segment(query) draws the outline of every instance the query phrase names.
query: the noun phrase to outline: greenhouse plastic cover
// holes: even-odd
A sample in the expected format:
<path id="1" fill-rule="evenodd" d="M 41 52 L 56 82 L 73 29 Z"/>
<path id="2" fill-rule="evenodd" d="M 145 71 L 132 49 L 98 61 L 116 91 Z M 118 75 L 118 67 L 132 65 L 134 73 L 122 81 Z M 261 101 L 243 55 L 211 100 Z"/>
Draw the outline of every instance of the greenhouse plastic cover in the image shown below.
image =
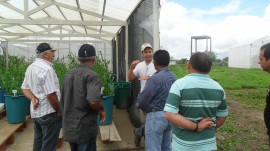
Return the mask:
<path id="1" fill-rule="evenodd" d="M 16 41 L 28 41 L 40 39 L 53 40 L 67 40 L 71 41 L 75 40 L 88 41 L 110 41 L 115 35 L 121 27 L 126 25 L 126 21 L 131 14 L 141 1 L 142 0 L 0 0 L 0 38 Z"/>
<path id="2" fill-rule="evenodd" d="M 259 59 L 260 47 L 265 44 L 269 42 L 270 42 L 270 37 L 264 37 L 260 39 L 259 39 L 252 43 L 243 45 L 242 46 L 234 47 L 229 49 L 229 58 L 228 65 L 229 67 L 242 68 L 260 68 L 260 66 L 258 63 Z"/>

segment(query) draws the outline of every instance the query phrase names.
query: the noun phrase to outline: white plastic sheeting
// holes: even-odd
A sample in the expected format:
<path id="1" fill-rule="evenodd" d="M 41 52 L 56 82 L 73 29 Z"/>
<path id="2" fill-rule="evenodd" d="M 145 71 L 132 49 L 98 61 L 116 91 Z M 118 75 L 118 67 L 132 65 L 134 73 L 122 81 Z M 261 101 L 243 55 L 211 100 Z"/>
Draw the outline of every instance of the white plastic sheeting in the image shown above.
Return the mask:
<path id="1" fill-rule="evenodd" d="M 258 62 L 260 47 L 263 45 L 270 42 L 270 37 L 264 37 L 260 39 L 259 39 L 254 42 L 253 43 L 240 46 L 231 48 L 229 50 L 229 58 L 228 65 L 229 67 L 242 68 L 260 68 L 260 66 L 258 63 Z"/>
<path id="2" fill-rule="evenodd" d="M 8 53 L 11 55 L 18 56 L 24 56 L 27 61 L 31 61 L 36 58 L 36 51 L 35 53 L 36 48 L 39 43 L 28 43 L 26 44 L 22 42 L 23 43 L 15 42 L 10 42 L 8 43 L 9 51 Z M 60 59 L 67 56 L 67 55 L 71 53 L 75 55 L 76 56 L 78 56 L 78 54 L 77 54 L 80 47 L 83 43 L 50 43 L 52 47 L 59 49 L 59 51 L 56 51 L 55 54 L 55 59 L 60 58 Z M 93 43 L 95 44 L 91 44 L 96 48 L 96 54 L 98 57 L 102 57 L 107 60 L 113 60 L 112 55 L 112 48 L 111 44 L 107 43 Z M 109 69 L 112 70 L 112 63 L 114 62 L 111 62 L 109 66 Z M 1 50 L 0 53 L 1 55 Z"/>

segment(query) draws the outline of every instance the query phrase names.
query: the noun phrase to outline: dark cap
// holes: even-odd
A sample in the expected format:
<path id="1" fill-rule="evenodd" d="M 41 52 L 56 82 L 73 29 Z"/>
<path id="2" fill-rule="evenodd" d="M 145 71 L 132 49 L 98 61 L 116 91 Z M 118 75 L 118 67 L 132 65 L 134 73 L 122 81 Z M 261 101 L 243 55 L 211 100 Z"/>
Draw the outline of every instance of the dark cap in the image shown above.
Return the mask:
<path id="1" fill-rule="evenodd" d="M 93 46 L 89 44 L 83 44 L 80 48 L 78 52 L 78 57 L 82 58 L 87 57 L 97 56 L 96 55 L 96 51 L 94 47 L 95 46 Z"/>
<path id="2" fill-rule="evenodd" d="M 49 45 L 51 44 L 45 43 L 40 43 L 37 48 L 36 51 L 37 54 L 44 52 L 48 50 L 52 50 L 55 51 L 57 50 L 53 48 Z"/>

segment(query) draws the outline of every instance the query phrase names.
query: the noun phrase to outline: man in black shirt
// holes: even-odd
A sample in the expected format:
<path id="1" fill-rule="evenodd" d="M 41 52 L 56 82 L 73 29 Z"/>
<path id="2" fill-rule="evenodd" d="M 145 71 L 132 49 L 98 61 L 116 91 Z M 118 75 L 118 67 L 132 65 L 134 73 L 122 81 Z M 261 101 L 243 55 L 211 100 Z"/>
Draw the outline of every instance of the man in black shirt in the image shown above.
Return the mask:
<path id="1" fill-rule="evenodd" d="M 270 73 L 270 43 L 268 43 L 266 44 L 262 46 L 261 45 L 259 57 L 259 62 L 258 62 L 261 66 L 264 72 L 265 71 L 269 73 Z M 266 100 L 266 104 L 264 112 L 264 118 L 265 124 L 267 128 L 267 134 L 270 138 L 270 95 L 269 88 L 268 90 Z M 269 140 L 269 146 L 270 144 L 270 139 Z"/>
<path id="2" fill-rule="evenodd" d="M 102 122 L 106 119 L 106 114 L 103 106 L 101 103 L 101 82 L 97 74 L 90 69 L 95 65 L 96 57 L 96 52 L 94 46 L 87 44 L 83 44 L 80 48 L 78 52 L 78 60 L 80 61 L 80 65 L 70 71 L 65 75 L 62 87 L 61 96 L 61 103 L 64 109 L 63 116 L 63 139 L 70 144 L 71 151 L 96 151 L 96 140 L 98 132 L 97 115 L 100 114 L 100 121 Z"/>

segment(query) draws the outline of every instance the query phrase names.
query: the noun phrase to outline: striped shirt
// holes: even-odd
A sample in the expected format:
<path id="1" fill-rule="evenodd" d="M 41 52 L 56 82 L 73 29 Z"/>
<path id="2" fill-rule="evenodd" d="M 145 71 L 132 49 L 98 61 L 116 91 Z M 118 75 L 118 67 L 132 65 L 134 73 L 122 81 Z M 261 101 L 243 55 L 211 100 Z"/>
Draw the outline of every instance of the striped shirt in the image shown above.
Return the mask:
<path id="1" fill-rule="evenodd" d="M 97 74 L 90 69 L 90 68 L 83 64 L 82 64 L 67 73 L 64 78 L 61 94 L 61 103 L 64 108 L 63 111 L 63 136 L 64 140 L 69 142 L 76 143 L 83 143 L 88 141 L 91 137 L 96 137 L 98 133 L 97 116 L 98 112 L 90 107 L 90 103 L 93 101 L 101 101 L 101 82 Z"/>
<path id="2" fill-rule="evenodd" d="M 23 89 L 30 89 L 33 94 L 38 98 L 39 102 L 38 108 L 34 109 L 31 101 L 31 117 L 34 118 L 42 117 L 43 116 L 51 113 L 56 112 L 50 104 L 47 98 L 47 95 L 56 92 L 57 96 L 58 96 L 58 100 L 60 100 L 60 92 L 58 79 L 56 74 L 53 68 L 52 67 L 52 63 L 43 59 L 39 58 L 35 58 L 37 59 L 30 65 L 28 67 L 26 71 L 24 80 L 21 87 Z"/>
<path id="3" fill-rule="evenodd" d="M 140 108 L 145 111 L 148 112 L 152 110 L 153 109 L 159 111 L 163 111 L 168 94 L 169 91 L 171 86 L 175 81 L 176 80 L 176 76 L 168 69 L 170 68 L 164 68 L 160 70 L 159 70 L 151 77 L 147 81 L 145 86 L 143 90 L 138 96 L 137 100 Z"/>
<path id="4" fill-rule="evenodd" d="M 168 112 L 177 113 L 185 117 L 190 120 L 195 122 L 199 122 L 202 118 L 211 117 L 214 123 L 215 123 L 217 117 L 224 117 L 228 115 L 226 99 L 225 93 L 222 87 L 215 81 L 211 79 L 208 75 L 202 74 L 190 74 L 178 80 L 172 85 L 165 106 L 164 111 Z M 201 132 L 195 132 L 187 130 L 177 126 L 173 126 L 173 140 L 172 145 L 174 150 L 189 151 L 201 150 L 199 151 L 208 150 L 217 150 L 215 134 L 216 129 L 214 124 L 214 127 L 208 128 Z"/>

